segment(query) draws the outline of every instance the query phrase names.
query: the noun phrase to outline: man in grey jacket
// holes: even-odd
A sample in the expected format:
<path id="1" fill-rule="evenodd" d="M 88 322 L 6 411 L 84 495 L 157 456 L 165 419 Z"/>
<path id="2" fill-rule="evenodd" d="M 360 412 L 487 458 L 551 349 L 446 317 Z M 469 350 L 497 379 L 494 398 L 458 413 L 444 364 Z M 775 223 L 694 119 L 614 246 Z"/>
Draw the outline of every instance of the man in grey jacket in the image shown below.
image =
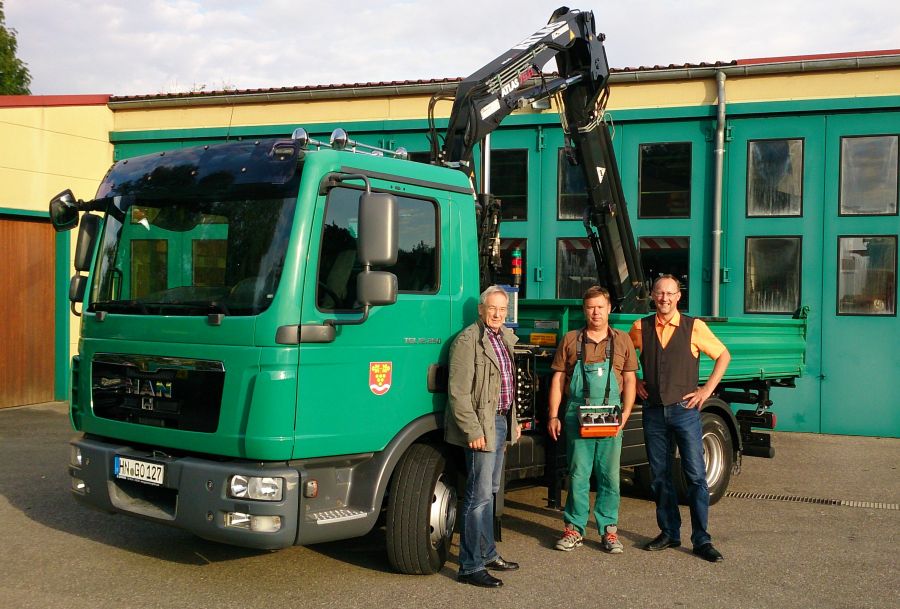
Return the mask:
<path id="1" fill-rule="evenodd" d="M 446 442 L 463 447 L 467 473 L 466 489 L 462 509 L 458 581 L 482 587 L 493 588 L 502 586 L 501 580 L 489 574 L 486 570 L 505 571 L 519 569 L 519 564 L 505 560 L 497 553 L 493 531 L 494 498 L 500 487 L 506 445 L 507 441 L 515 442 L 520 437 L 515 411 L 515 381 L 516 375 L 513 347 L 517 339 L 511 330 L 503 326 L 508 307 L 508 296 L 502 288 L 492 285 L 481 294 L 478 321 L 464 329 L 450 347 L 449 400 L 445 424 Z"/>

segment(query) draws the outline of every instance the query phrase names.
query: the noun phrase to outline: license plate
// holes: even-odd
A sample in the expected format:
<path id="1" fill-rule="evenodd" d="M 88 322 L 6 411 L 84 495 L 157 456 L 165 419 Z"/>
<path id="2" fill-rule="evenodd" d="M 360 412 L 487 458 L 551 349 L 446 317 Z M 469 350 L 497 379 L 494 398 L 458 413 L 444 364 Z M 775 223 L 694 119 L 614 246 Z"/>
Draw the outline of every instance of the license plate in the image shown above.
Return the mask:
<path id="1" fill-rule="evenodd" d="M 165 466 L 162 464 L 135 459 L 120 456 L 116 455 L 114 462 L 114 474 L 117 478 L 141 482 L 146 484 L 155 485 L 162 485 L 164 478 L 165 470 Z"/>

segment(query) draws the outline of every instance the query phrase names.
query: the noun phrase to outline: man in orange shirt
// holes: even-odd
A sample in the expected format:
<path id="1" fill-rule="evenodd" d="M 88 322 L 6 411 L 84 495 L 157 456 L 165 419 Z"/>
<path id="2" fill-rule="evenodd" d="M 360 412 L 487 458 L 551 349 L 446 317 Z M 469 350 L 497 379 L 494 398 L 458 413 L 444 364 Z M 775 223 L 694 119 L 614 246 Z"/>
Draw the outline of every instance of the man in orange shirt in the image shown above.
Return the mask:
<path id="1" fill-rule="evenodd" d="M 646 447 L 652 478 L 651 489 L 656 505 L 657 524 L 662 532 L 644 547 L 648 551 L 656 551 L 679 546 L 681 521 L 672 475 L 675 444 L 679 449 L 682 467 L 688 487 L 688 501 L 691 516 L 693 553 L 710 562 L 718 562 L 724 559 L 713 545 L 708 531 L 709 493 L 706 477 L 700 411 L 703 404 L 712 394 L 724 375 L 731 358 L 729 352 L 703 321 L 679 313 L 676 307 L 681 295 L 679 281 L 671 275 L 663 275 L 656 280 L 652 293 L 656 308 L 656 314 L 635 321 L 629 334 L 636 349 L 640 351 L 643 379 L 637 382 L 637 395 L 645 401 L 642 412 Z M 699 356 L 702 351 L 716 363 L 704 386 L 699 387 Z"/>

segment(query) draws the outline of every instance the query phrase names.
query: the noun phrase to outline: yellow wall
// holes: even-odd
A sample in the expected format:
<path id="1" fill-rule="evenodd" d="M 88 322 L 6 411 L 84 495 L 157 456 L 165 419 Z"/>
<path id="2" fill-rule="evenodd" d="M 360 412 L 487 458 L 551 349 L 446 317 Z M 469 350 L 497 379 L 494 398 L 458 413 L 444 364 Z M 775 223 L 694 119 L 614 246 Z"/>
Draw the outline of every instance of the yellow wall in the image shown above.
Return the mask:
<path id="1" fill-rule="evenodd" d="M 70 187 L 78 198 L 91 199 L 112 160 L 113 147 L 109 142 L 109 132 L 113 127 L 113 113 L 104 105 L 86 106 L 61 106 L 0 108 L 0 179 L 0 207 L 45 212 L 50 197 Z"/>

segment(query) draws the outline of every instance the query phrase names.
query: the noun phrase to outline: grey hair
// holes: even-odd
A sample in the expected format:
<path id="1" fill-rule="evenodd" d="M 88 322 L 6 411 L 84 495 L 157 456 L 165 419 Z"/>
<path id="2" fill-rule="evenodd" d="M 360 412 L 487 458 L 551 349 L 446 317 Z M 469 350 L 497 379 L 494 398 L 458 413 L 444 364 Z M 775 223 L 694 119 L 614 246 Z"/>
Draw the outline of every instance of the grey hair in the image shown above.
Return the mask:
<path id="1" fill-rule="evenodd" d="M 498 293 L 502 293 L 506 298 L 508 302 L 509 296 L 505 289 L 497 285 L 490 286 L 481 293 L 479 301 L 479 304 L 482 305 L 486 304 L 487 299 L 493 294 Z"/>

